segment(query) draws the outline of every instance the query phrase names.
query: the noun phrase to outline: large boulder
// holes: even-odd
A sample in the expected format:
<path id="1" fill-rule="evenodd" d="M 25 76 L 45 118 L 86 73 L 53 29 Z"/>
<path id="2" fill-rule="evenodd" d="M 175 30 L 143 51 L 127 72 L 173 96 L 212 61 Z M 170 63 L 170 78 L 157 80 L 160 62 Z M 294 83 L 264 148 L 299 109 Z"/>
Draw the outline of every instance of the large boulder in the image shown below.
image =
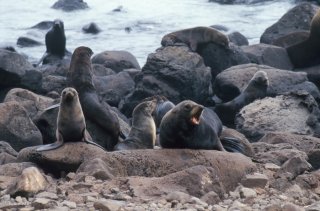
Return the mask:
<path id="1" fill-rule="evenodd" d="M 310 28 L 310 23 L 313 17 L 316 13 L 319 7 L 315 6 L 314 4 L 308 3 L 301 3 L 295 7 L 290 10 L 285 14 L 274 24 L 265 30 L 260 39 L 261 44 L 262 43 L 271 44 L 276 40 L 291 33 L 295 32 L 304 31 L 308 31 Z"/>
<path id="2" fill-rule="evenodd" d="M 8 142 L 4 141 L 0 141 L 0 153 L 6 153 L 15 157 L 19 154 L 16 151 L 16 150 L 13 149 Z"/>
<path id="3" fill-rule="evenodd" d="M 53 26 L 54 22 L 52 21 L 42 21 L 38 23 L 31 27 L 29 27 L 33 29 L 48 30 Z"/>
<path id="4" fill-rule="evenodd" d="M 216 78 L 213 85 L 213 92 L 220 98 L 225 101 L 231 100 L 241 93 L 256 72 L 262 70 L 266 72 L 269 80 L 269 85 L 267 91 L 267 96 L 274 96 L 285 93 L 291 91 L 301 90 L 305 90 L 312 94 L 315 92 L 314 97 L 317 98 L 320 96 L 319 91 L 315 86 L 311 87 L 310 83 L 305 83 L 308 82 L 306 73 L 302 72 L 295 72 L 284 70 L 282 70 L 263 65 L 251 64 L 246 64 L 244 65 L 240 65 L 229 68 L 220 73 Z"/>
<path id="5" fill-rule="evenodd" d="M 108 103 L 109 105 L 117 107 L 119 103 L 122 98 L 130 93 L 134 88 L 135 84 L 128 72 L 119 72 L 118 74 L 100 77 L 94 77 L 93 80 L 98 94 L 102 99 L 104 101 Z"/>
<path id="6" fill-rule="evenodd" d="M 125 97 L 124 101 L 120 103 L 120 109 L 125 115 L 130 116 L 134 108 L 143 99 L 155 95 L 165 95 L 172 103 L 177 103 L 187 99 L 202 103 L 210 96 L 212 91 L 211 86 L 211 77 L 210 68 L 206 67 L 201 56 L 196 53 L 190 51 L 188 47 L 180 46 L 169 46 L 164 48 L 160 48 L 154 53 L 149 54 L 147 61 L 141 72 L 136 75 L 135 80 L 136 83 L 135 88 L 131 94 Z"/>
<path id="7" fill-rule="evenodd" d="M 41 42 L 37 41 L 27 37 L 19 37 L 17 41 L 17 45 L 20 47 L 31 47 L 43 45 Z"/>
<path id="8" fill-rule="evenodd" d="M 110 68 L 115 71 L 119 72 L 125 69 L 135 68 L 136 69 L 141 69 L 139 64 L 137 60 L 130 52 L 124 51 L 105 51 L 96 55 L 92 58 L 92 63 L 95 64 L 101 64 L 108 68 Z"/>
<path id="9" fill-rule="evenodd" d="M 58 0 L 57 3 L 56 1 L 52 7 L 54 9 L 60 9 L 64 11 L 68 12 L 76 10 L 80 10 L 89 8 L 87 3 L 82 0 Z"/>
<path id="10" fill-rule="evenodd" d="M 101 30 L 96 23 L 92 22 L 82 27 L 82 30 L 84 33 L 97 34 L 100 32 L 101 32 Z"/>
<path id="11" fill-rule="evenodd" d="M 261 100 L 257 100 L 241 109 L 236 117 L 235 122 L 237 130 L 244 134 L 249 139 L 252 141 L 256 141 L 268 132 L 288 132 L 297 134 L 319 136 L 319 111 L 318 106 L 313 97 L 305 92 L 301 92 L 297 93 L 292 93 L 284 95 L 280 95 L 273 98 L 268 97 Z"/>
<path id="12" fill-rule="evenodd" d="M 198 49 L 197 51 L 203 58 L 205 65 L 210 67 L 211 68 L 212 80 L 222 71 L 228 68 L 236 65 L 250 63 L 249 59 L 240 47 L 235 45 L 232 43 L 229 44 L 229 48 L 226 48 L 220 45 L 214 43 L 210 43 L 208 44 L 203 46 Z"/>
<path id="13" fill-rule="evenodd" d="M 26 88 L 32 90 L 37 91 L 41 90 L 42 80 L 42 76 L 41 72 L 33 68 L 32 64 L 27 61 L 23 56 L 15 52 L 8 50 L 0 49 L 0 87 L 17 87 Z"/>
<path id="14" fill-rule="evenodd" d="M 263 44 L 255 44 L 257 45 L 243 46 L 242 49 L 250 60 L 251 63 L 261 64 L 270 66 L 276 68 L 280 69 L 289 70 L 293 69 L 293 66 L 287 53 L 286 49 L 279 47 L 271 45 Z"/>
<path id="15" fill-rule="evenodd" d="M 16 151 L 20 151 L 23 148 L 31 146 L 38 145 L 42 144 L 42 136 L 40 132 L 29 117 L 25 109 L 21 106 L 20 106 L 18 102 L 13 101 L 11 102 L 1 103 L 0 106 L 0 140 L 4 140 L 8 142 Z"/>

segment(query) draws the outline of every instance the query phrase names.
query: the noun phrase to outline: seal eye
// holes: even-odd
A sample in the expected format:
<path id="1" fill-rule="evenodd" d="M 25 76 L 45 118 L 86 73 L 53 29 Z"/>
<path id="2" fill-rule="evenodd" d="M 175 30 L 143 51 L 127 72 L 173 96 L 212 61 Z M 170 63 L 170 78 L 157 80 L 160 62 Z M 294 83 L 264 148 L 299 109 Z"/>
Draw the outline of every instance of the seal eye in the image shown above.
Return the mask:
<path id="1" fill-rule="evenodd" d="M 66 93 L 66 91 L 64 91 L 63 90 L 62 95 L 65 95 Z"/>
<path id="2" fill-rule="evenodd" d="M 191 105 L 190 104 L 186 104 L 185 106 L 185 110 L 190 110 L 191 109 Z"/>

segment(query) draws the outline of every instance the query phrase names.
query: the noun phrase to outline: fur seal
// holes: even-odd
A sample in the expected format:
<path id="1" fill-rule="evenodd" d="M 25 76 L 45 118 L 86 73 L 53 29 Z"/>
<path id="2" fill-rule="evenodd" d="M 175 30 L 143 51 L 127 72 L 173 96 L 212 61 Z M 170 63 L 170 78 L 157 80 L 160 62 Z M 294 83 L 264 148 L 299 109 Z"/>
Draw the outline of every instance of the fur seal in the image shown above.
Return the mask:
<path id="1" fill-rule="evenodd" d="M 132 126 L 128 136 L 124 141 L 119 143 L 115 146 L 115 150 L 119 150 L 140 149 L 153 149 L 155 144 L 156 136 L 156 126 L 152 115 L 157 105 L 156 99 L 151 101 L 145 101 L 139 104 L 134 108 L 132 116 L 133 117 L 132 122 Z"/>
<path id="2" fill-rule="evenodd" d="M 205 27 L 199 26 L 201 27 L 197 27 L 185 29 L 178 31 L 173 32 L 166 35 L 162 38 L 161 45 L 164 46 L 174 45 L 176 43 L 184 43 L 188 45 L 191 49 L 192 51 L 196 51 L 197 50 L 199 45 L 201 44 L 205 44 L 211 42 L 221 45 L 227 48 L 229 47 L 229 40 L 227 36 L 221 32 L 213 28 L 209 27 Z"/>
<path id="3" fill-rule="evenodd" d="M 103 149 L 101 146 L 93 142 L 91 137 L 89 133 L 87 132 L 86 127 L 85 119 L 82 110 L 77 91 L 71 87 L 67 87 L 62 91 L 60 104 L 57 121 L 56 138 L 57 139 L 55 143 L 50 144 L 42 146 L 36 149 L 36 151 L 43 151 L 52 150 L 60 147 L 66 142 L 78 142 L 83 141 L 94 145 L 99 147 Z"/>
<path id="4" fill-rule="evenodd" d="M 47 56 L 51 55 L 59 57 L 61 60 L 64 56 L 66 51 L 66 38 L 64 30 L 64 22 L 59 19 L 55 19 L 57 20 L 54 20 L 53 24 L 50 30 L 46 33 L 45 37 L 46 51 L 38 63 L 37 66 L 41 64 L 41 63 Z"/>
<path id="5" fill-rule="evenodd" d="M 120 132 L 120 126 L 119 121 L 117 115 L 112 111 L 110 106 L 106 103 L 100 101 L 93 83 L 93 75 L 91 62 L 90 58 L 93 54 L 92 50 L 87 47 L 82 46 L 75 49 L 72 55 L 69 71 L 67 73 L 67 82 L 68 86 L 74 87 L 78 91 L 80 100 L 83 110 L 85 117 L 93 122 L 102 129 L 104 130 L 107 135 L 103 146 L 108 150 L 112 150 L 114 146 L 118 143 Z"/>
<path id="6" fill-rule="evenodd" d="M 320 9 L 319 9 L 311 21 L 310 32 L 309 36 L 306 40 L 291 46 L 287 48 L 286 49 L 291 61 L 296 68 L 299 68 L 312 66 L 320 63 Z"/>
<path id="7" fill-rule="evenodd" d="M 228 102 L 219 104 L 214 107 L 214 110 L 222 121 L 224 125 L 233 125 L 236 114 L 238 113 L 240 109 L 257 99 L 259 99 L 264 98 L 267 94 L 267 89 L 269 85 L 269 82 L 267 74 L 265 71 L 257 71 L 249 82 L 245 89 L 238 96 L 232 100 Z"/>

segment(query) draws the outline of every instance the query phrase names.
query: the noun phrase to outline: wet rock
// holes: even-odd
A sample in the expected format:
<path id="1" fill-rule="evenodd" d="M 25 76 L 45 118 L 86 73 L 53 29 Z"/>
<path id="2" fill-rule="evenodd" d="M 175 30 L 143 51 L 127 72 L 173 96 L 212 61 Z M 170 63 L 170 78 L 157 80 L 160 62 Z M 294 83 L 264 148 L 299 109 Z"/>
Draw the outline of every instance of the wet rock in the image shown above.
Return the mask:
<path id="1" fill-rule="evenodd" d="M 82 0 L 58 0 L 57 3 L 56 1 L 52 7 L 54 9 L 60 9 L 64 11 L 69 12 L 76 10 L 88 9 L 89 8 L 87 3 Z"/>
<path id="2" fill-rule="evenodd" d="M 317 104 L 314 99 L 314 98 L 304 92 L 294 93 L 284 95 L 280 95 L 274 98 L 267 97 L 261 100 L 257 100 L 241 109 L 236 117 L 235 122 L 238 131 L 244 134 L 250 141 L 256 141 L 262 137 L 267 132 L 271 132 L 271 131 L 295 133 L 297 134 L 318 136 L 318 119 L 313 112 L 317 112 Z"/>
<path id="3" fill-rule="evenodd" d="M 21 176 L 18 177 L 12 186 L 9 187 L 7 192 L 12 196 L 14 197 L 19 195 L 20 196 L 32 196 L 40 191 L 45 189 L 48 184 L 47 180 L 46 179 L 40 172 L 36 167 L 30 167 L 23 170 Z"/>
<path id="4" fill-rule="evenodd" d="M 23 148 L 30 146 L 33 146 L 42 144 L 42 137 L 40 132 L 29 117 L 27 113 L 24 108 L 20 106 L 18 102 L 12 102 L 0 103 L 0 139 L 5 140 L 17 151 L 19 151 Z"/>
<path id="5" fill-rule="evenodd" d="M 169 46 L 164 48 L 160 48 L 154 53 L 149 54 L 146 65 L 144 66 L 142 70 L 135 78 L 136 85 L 133 93 L 126 96 L 119 106 L 120 110 L 127 116 L 131 116 L 132 111 L 137 104 L 141 102 L 142 99 L 155 95 L 165 95 L 172 103 L 177 103 L 183 100 L 188 99 L 201 103 L 205 102 L 211 93 L 211 76 L 210 69 L 204 65 L 203 60 L 198 54 L 190 51 L 188 47 L 178 46 Z"/>
<path id="6" fill-rule="evenodd" d="M 291 33 L 293 32 L 309 30 L 310 26 L 310 23 L 313 17 L 316 13 L 318 9 L 318 7 L 310 3 L 303 3 L 298 5 L 290 10 L 285 14 L 274 24 L 265 30 L 260 39 L 260 43 L 272 44 L 273 41 L 281 37 Z"/>
<path id="7" fill-rule="evenodd" d="M 267 65 L 275 68 L 287 70 L 292 70 L 293 66 L 287 53 L 286 49 L 279 47 L 271 45 L 263 44 L 254 44 L 256 45 L 244 46 L 243 45 L 242 49 L 250 60 L 251 63 Z"/>
<path id="8" fill-rule="evenodd" d="M 59 174 L 63 171 L 68 173 L 72 171 L 75 172 L 81 164 L 83 162 L 86 160 L 93 159 L 93 157 L 97 158 L 105 153 L 105 151 L 93 145 L 81 142 L 76 142 L 72 143 L 66 143 L 61 147 L 55 150 L 38 152 L 35 150 L 39 147 L 32 147 L 26 148 L 19 152 L 18 157 L 18 161 L 29 161 L 35 163 L 45 170 L 56 175 L 61 175 Z"/>
<path id="9" fill-rule="evenodd" d="M 255 173 L 251 175 L 247 175 L 242 179 L 241 184 L 246 187 L 249 188 L 265 188 L 268 182 L 268 177 L 266 175 L 258 173 Z"/>
<path id="10" fill-rule="evenodd" d="M 96 23 L 90 22 L 92 23 L 86 24 L 88 25 L 83 26 L 82 30 L 84 33 L 97 34 L 100 32 L 101 32 L 101 30 Z"/>
<path id="11" fill-rule="evenodd" d="M 102 52 L 97 54 L 98 55 L 93 56 L 92 61 L 93 64 L 101 64 L 108 68 L 110 68 L 115 71 L 118 72 L 122 71 L 125 69 L 135 68 L 136 69 L 141 69 L 139 64 L 136 58 L 130 53 L 126 51 L 106 51 Z"/>
<path id="12" fill-rule="evenodd" d="M 28 90 L 19 88 L 14 88 L 9 91 L 6 96 L 4 100 L 4 102 L 9 102 L 14 101 L 19 103 L 27 112 L 30 118 L 32 118 L 40 111 L 44 111 L 47 107 L 51 106 L 54 100 L 50 98 L 39 95 L 32 92 Z"/>
<path id="13" fill-rule="evenodd" d="M 4 152 L 15 157 L 19 154 L 16 152 L 17 151 L 13 149 L 8 142 L 4 141 L 0 141 L 0 153 Z"/>
<path id="14" fill-rule="evenodd" d="M 202 47 L 200 46 L 198 50 L 197 51 L 203 58 L 205 65 L 211 68 L 212 80 L 222 71 L 230 67 L 241 64 L 245 64 L 250 63 L 249 59 L 240 47 L 230 43 L 229 48 L 222 47 L 222 46 L 214 43 L 210 43 Z"/>
<path id="15" fill-rule="evenodd" d="M 105 211 L 116 211 L 120 209 L 121 207 L 125 205 L 125 203 L 121 201 L 111 200 L 105 199 L 101 199 L 95 202 L 94 203 L 94 208 L 98 210 Z"/>
<path id="16" fill-rule="evenodd" d="M 42 21 L 37 24 L 31 27 L 32 28 L 44 30 L 49 30 L 53 25 L 53 21 Z"/>
<path id="17" fill-rule="evenodd" d="M 290 173 L 290 179 L 292 179 L 305 172 L 306 171 L 311 169 L 311 165 L 303 158 L 299 157 L 295 157 L 288 159 L 281 167 L 281 169 L 277 172 L 277 176 L 278 175 L 288 172 L 286 173 Z"/>
<path id="18" fill-rule="evenodd" d="M 133 80 L 127 72 L 119 72 L 118 74 L 101 77 L 95 77 L 94 79 L 94 83 L 97 91 L 102 100 L 108 103 L 109 105 L 117 107 L 121 99 L 128 94 L 134 89 L 135 84 Z"/>
<path id="19" fill-rule="evenodd" d="M 16 161 L 16 157 L 13 156 L 5 152 L 1 152 L 0 155 L 0 165 L 1 165 L 9 163 L 15 163 Z"/>
<path id="20" fill-rule="evenodd" d="M 31 64 L 21 55 L 15 52 L 10 51 L 2 49 L 0 49 L 0 85 L 3 87 L 19 87 L 26 88 L 30 90 L 41 90 L 42 76 L 41 72 L 33 68 L 32 64 Z"/>
<path id="21" fill-rule="evenodd" d="M 107 180 L 114 178 L 114 177 L 111 172 L 112 172 L 109 166 L 107 166 L 105 162 L 99 158 L 96 158 L 92 160 L 89 160 L 81 164 L 77 171 L 77 173 L 84 173 L 87 175 L 95 177 L 96 179 Z"/>
<path id="22" fill-rule="evenodd" d="M 43 45 L 41 42 L 37 41 L 27 37 L 19 37 L 17 41 L 17 45 L 20 47 L 31 47 Z"/>
<path id="23" fill-rule="evenodd" d="M 5 164 L 0 166 L 0 175 L 2 176 L 15 177 L 20 176 L 23 170 L 30 167 L 34 167 L 36 165 L 30 162 L 23 162 L 21 163 L 11 163 Z"/>
<path id="24" fill-rule="evenodd" d="M 308 81 L 306 73 L 282 70 L 263 65 L 251 64 L 243 64 L 245 65 L 240 65 L 229 68 L 220 73 L 216 78 L 213 85 L 213 92 L 221 99 L 225 101 L 229 101 L 233 99 L 241 93 L 256 72 L 262 70 L 266 72 L 268 76 L 269 81 L 269 85 L 267 91 L 267 96 L 274 96 L 288 92 L 294 90 L 299 90 L 300 87 L 296 86 Z"/>

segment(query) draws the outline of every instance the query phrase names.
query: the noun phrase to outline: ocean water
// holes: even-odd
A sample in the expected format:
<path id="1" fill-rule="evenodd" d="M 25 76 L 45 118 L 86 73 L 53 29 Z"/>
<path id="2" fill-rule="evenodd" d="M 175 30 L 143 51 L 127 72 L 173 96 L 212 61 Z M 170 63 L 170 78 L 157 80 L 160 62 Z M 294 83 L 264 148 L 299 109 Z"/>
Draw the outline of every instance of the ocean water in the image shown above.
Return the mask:
<path id="1" fill-rule="evenodd" d="M 30 29 L 30 27 L 42 21 L 51 20 L 58 18 L 64 20 L 65 32 L 67 39 L 67 49 L 72 52 L 77 47 L 82 45 L 90 47 L 96 54 L 106 50 L 125 50 L 131 52 L 138 60 L 142 68 L 145 63 L 148 54 L 153 52 L 160 46 L 161 38 L 166 34 L 180 29 L 198 26 L 208 26 L 216 24 L 223 25 L 233 30 L 238 31 L 245 35 L 249 40 L 250 44 L 258 43 L 261 35 L 265 29 L 277 21 L 283 14 L 295 5 L 289 0 L 271 1 L 262 4 L 244 5 L 221 5 L 203 0 L 85 0 L 91 9 L 72 12 L 65 12 L 50 8 L 57 0 L 16 0 L 12 1 L 4 0 L 0 0 L 0 45 L 11 45 L 15 47 L 17 51 L 26 54 L 31 62 L 38 61 L 46 50 L 45 45 L 27 48 L 21 48 L 16 46 L 17 39 L 22 36 L 25 36 L 44 43 L 46 30 Z M 103 31 L 97 35 L 85 34 L 82 31 L 82 27 L 91 22 L 95 22 Z M 112 10 L 122 5 L 122 12 L 112 12 Z M 125 32 L 126 26 L 132 29 L 130 33 Z"/>

